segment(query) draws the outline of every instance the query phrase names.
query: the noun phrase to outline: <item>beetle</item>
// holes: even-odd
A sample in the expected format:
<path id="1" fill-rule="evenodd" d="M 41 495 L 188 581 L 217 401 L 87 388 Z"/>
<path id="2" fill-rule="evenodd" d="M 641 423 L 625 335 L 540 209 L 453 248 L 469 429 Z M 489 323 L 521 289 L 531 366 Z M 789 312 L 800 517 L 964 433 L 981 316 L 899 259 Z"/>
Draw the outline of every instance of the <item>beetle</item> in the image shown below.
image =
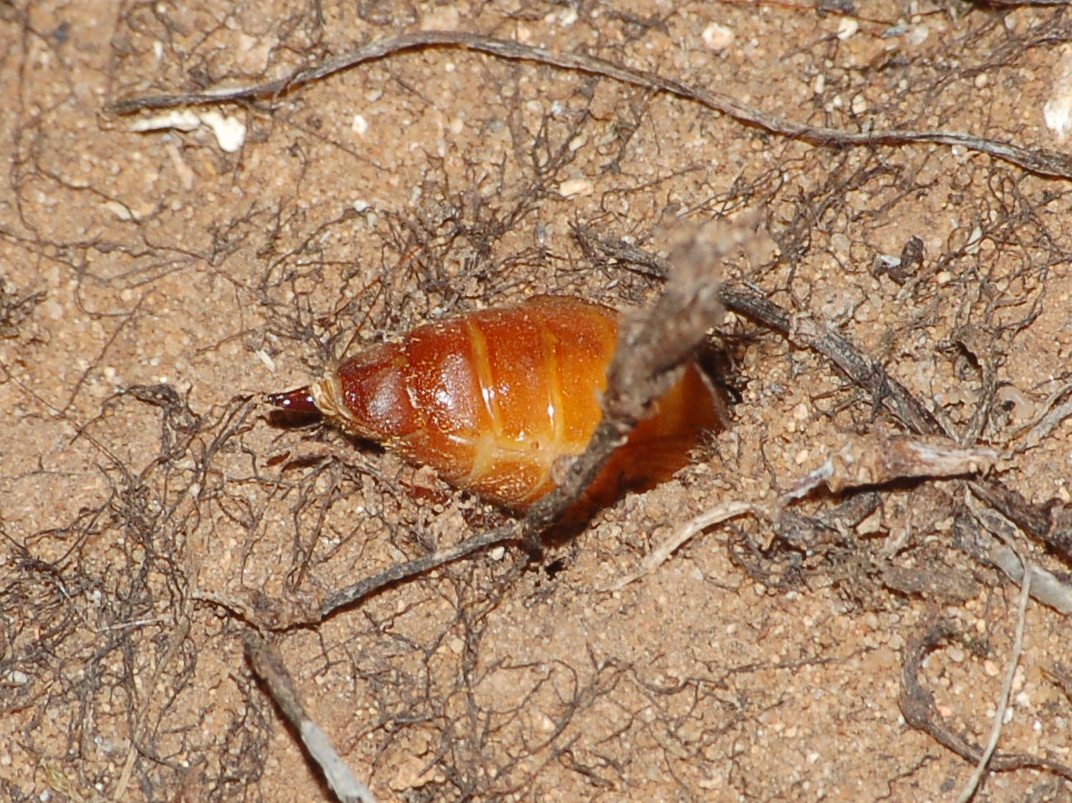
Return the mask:
<path id="1" fill-rule="evenodd" d="M 570 296 L 540 295 L 514 305 L 491 308 L 420 326 L 393 342 L 369 347 L 309 386 L 267 396 L 270 403 L 285 410 L 319 414 L 355 436 L 376 442 L 412 463 L 432 466 L 443 480 L 519 514 L 555 487 L 556 463 L 583 453 L 602 416 L 599 398 L 607 383 L 607 370 L 617 347 L 619 314 L 609 307 Z M 728 419 L 724 394 L 691 362 L 679 378 L 654 404 L 653 413 L 634 428 L 626 443 L 617 449 L 585 494 L 590 505 L 602 506 L 626 491 L 649 489 L 683 467 L 705 433 L 719 431 Z"/>

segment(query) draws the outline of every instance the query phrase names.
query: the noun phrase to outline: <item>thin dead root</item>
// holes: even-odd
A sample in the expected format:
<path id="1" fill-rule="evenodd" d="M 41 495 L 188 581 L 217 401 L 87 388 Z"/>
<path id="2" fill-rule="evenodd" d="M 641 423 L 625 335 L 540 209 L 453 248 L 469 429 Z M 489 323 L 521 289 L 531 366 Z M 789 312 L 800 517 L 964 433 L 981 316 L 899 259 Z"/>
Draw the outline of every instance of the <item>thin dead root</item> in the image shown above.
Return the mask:
<path id="1" fill-rule="evenodd" d="M 920 683 L 919 675 L 924 659 L 958 634 L 955 628 L 949 621 L 943 621 L 927 630 L 923 635 L 910 641 L 905 650 L 899 706 L 907 722 L 913 727 L 927 733 L 945 747 L 963 758 L 976 764 L 983 760 L 985 751 L 945 723 L 937 710 L 933 695 Z M 1034 769 L 1050 772 L 1072 780 L 1072 768 L 1059 762 L 1027 754 L 994 752 L 986 765 L 992 771 L 1010 771 L 1022 769 Z M 1021 601 L 1023 598 L 1023 586 L 1021 586 Z"/>
<path id="2" fill-rule="evenodd" d="M 796 344 L 816 352 L 830 361 L 855 384 L 871 396 L 876 406 L 881 406 L 911 433 L 955 441 L 960 440 L 944 425 L 902 384 L 888 374 L 882 365 L 866 356 L 846 338 L 807 316 L 794 316 L 777 304 L 748 289 L 723 285 L 720 289 L 720 299 L 727 309 L 745 316 L 787 337 Z M 1072 525 L 1064 505 L 1034 505 L 997 479 L 982 478 L 970 483 L 971 492 L 1013 522 L 1032 538 L 1040 541 L 1059 554 L 1072 560 Z M 661 273 L 666 261 L 613 238 L 599 237 L 582 228 L 575 228 L 574 233 L 588 247 L 615 258 L 629 259 Z M 991 449 L 975 455 L 988 464 L 997 456 Z"/>
<path id="3" fill-rule="evenodd" d="M 856 133 L 798 123 L 769 114 L 721 93 L 697 87 L 649 72 L 630 68 L 601 59 L 576 53 L 558 53 L 508 40 L 455 31 L 415 31 L 370 43 L 345 54 L 327 59 L 315 67 L 299 69 L 279 79 L 242 87 L 222 87 L 199 92 L 143 96 L 122 99 L 111 106 L 112 113 L 123 115 L 145 110 L 212 104 L 276 97 L 341 71 L 412 49 L 442 47 L 454 47 L 490 54 L 504 59 L 529 61 L 606 77 L 624 83 L 674 95 L 700 104 L 744 124 L 782 136 L 806 141 L 821 147 L 898 146 L 916 143 L 928 143 L 965 148 L 1003 160 L 1044 176 L 1072 178 L 1072 160 L 1058 152 L 1026 149 L 1013 144 L 954 131 L 894 130 Z"/>
<path id="4" fill-rule="evenodd" d="M 760 502 L 728 501 L 715 506 L 691 519 L 676 529 L 673 535 L 657 546 L 644 560 L 638 570 L 620 578 L 613 583 L 600 590 L 607 591 L 616 591 L 654 571 L 660 566 L 679 548 L 694 537 L 709 528 L 742 515 L 755 515 L 769 517 L 770 511 Z"/>
<path id="5" fill-rule="evenodd" d="M 824 355 L 910 431 L 927 437 L 923 440 L 897 437 L 895 449 L 886 438 L 859 439 L 797 483 L 774 504 L 764 499 L 724 502 L 685 523 L 651 552 L 639 570 L 620 579 L 609 590 L 616 590 L 654 570 L 678 548 L 705 529 L 742 515 L 754 515 L 775 522 L 787 507 L 823 483 L 833 492 L 903 479 L 984 475 L 1000 456 L 994 449 L 958 447 L 950 433 L 913 395 L 843 337 L 807 317 L 794 316 L 752 291 L 723 285 L 721 296 L 727 308 L 757 320 L 802 346 Z M 967 505 L 985 529 L 1002 541 L 985 546 L 972 556 L 999 569 L 1020 586 L 1016 635 L 991 732 L 984 749 L 976 747 L 941 724 L 931 696 L 918 684 L 918 670 L 924 656 L 953 632 L 945 628 L 936 629 L 906 651 L 901 707 L 909 723 L 977 765 L 958 799 L 971 800 L 987 769 L 1002 771 L 1034 766 L 1070 779 L 1072 770 L 1059 762 L 1020 754 L 995 754 L 1015 672 L 1022 650 L 1027 601 L 1032 597 L 1066 615 L 1072 612 L 1072 588 L 1045 570 L 1023 559 L 1013 545 L 1023 532 L 1070 557 L 1066 517 L 1032 505 L 995 479 L 978 479 L 968 484 Z M 641 267 L 652 276 L 665 275 L 665 261 L 629 244 L 575 226 L 574 235 L 586 250 Z M 1023 427 L 1017 435 L 1028 433 L 1024 449 L 1038 444 L 1068 417 L 1067 387 L 1054 393 L 1035 419 Z"/>
<path id="6" fill-rule="evenodd" d="M 1030 596 L 1033 573 L 1031 565 L 1023 561 L 1023 577 L 1017 610 L 1017 621 L 1014 642 L 1009 658 L 1005 678 L 996 709 L 990 734 L 986 745 L 980 756 L 972 775 L 957 798 L 958 803 L 968 803 L 974 796 L 999 743 L 1011 692 L 1022 650 L 1027 607 Z"/>
<path id="7" fill-rule="evenodd" d="M 189 612 L 190 604 L 188 603 L 179 620 L 179 624 L 174 627 L 168 638 L 165 650 L 153 671 L 149 682 L 143 692 L 143 699 L 135 718 L 136 736 L 129 749 L 111 800 L 118 802 L 127 799 L 127 789 L 131 780 L 137 753 L 137 744 L 144 736 L 145 725 L 144 720 L 149 707 L 157 696 L 159 686 L 166 672 L 171 671 L 171 665 L 177 657 L 180 648 L 189 634 L 190 626 Z M 191 603 L 193 598 L 188 597 Z"/>
<path id="8" fill-rule="evenodd" d="M 1029 567 L 1032 576 L 1030 584 L 1032 598 L 1066 615 L 1072 614 L 1072 587 L 1038 565 L 1025 561 L 1014 546 L 1023 538 L 1019 528 L 999 512 L 986 506 L 969 492 L 965 497 L 965 506 L 981 527 L 980 533 L 984 532 L 994 537 L 985 546 L 985 552 L 979 557 L 1006 575 L 1010 582 L 1022 585 L 1024 581 L 1025 567 Z"/>

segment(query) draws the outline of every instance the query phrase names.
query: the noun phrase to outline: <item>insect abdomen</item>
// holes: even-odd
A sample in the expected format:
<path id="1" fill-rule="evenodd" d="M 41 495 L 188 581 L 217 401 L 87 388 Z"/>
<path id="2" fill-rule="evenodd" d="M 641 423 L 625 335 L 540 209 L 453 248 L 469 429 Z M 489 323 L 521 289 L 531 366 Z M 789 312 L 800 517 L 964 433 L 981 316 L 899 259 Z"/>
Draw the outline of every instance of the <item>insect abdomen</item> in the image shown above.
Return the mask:
<path id="1" fill-rule="evenodd" d="M 424 414 L 424 431 L 399 447 L 412 460 L 433 465 L 444 479 L 511 508 L 522 508 L 552 489 L 551 471 L 556 458 L 582 453 L 601 416 L 598 395 L 605 385 L 606 368 L 616 344 L 617 326 L 613 311 L 573 299 L 541 297 L 516 307 L 489 310 L 415 330 L 403 341 L 409 364 L 407 380 L 413 406 Z"/>
<path id="2" fill-rule="evenodd" d="M 554 488 L 552 470 L 556 460 L 582 453 L 602 416 L 599 400 L 617 343 L 618 315 L 611 309 L 575 298 L 540 296 L 516 306 L 491 309 L 414 329 L 399 343 L 376 347 L 341 365 L 337 372 L 308 389 L 317 407 L 359 436 L 378 441 L 411 461 L 433 466 L 443 479 L 511 509 L 521 510 Z M 684 465 L 703 432 L 721 426 L 721 401 L 690 364 L 683 378 L 659 401 L 653 417 L 641 423 L 590 489 L 590 496 L 610 499 L 626 487 L 651 486 Z"/>

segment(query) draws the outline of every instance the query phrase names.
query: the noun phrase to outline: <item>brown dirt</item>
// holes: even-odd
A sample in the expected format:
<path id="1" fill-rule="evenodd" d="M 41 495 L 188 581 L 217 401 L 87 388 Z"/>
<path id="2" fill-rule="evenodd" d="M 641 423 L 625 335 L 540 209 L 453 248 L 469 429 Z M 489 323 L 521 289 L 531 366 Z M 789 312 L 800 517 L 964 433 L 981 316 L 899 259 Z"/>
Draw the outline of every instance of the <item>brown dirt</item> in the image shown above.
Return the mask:
<path id="1" fill-rule="evenodd" d="M 818 317 L 884 366 L 956 433 L 967 433 L 992 378 L 997 403 L 978 431 L 980 443 L 1007 449 L 1069 378 L 1072 186 L 960 148 L 932 145 L 828 149 L 751 129 L 687 101 L 575 72 L 441 48 L 404 53 L 335 76 L 274 100 L 215 109 L 245 124 L 245 145 L 228 154 L 208 129 L 138 133 L 104 108 L 122 95 L 252 82 L 403 29 L 457 27 L 568 52 L 581 51 L 715 89 L 774 114 L 840 129 L 940 128 L 1066 151 L 1042 120 L 1071 28 L 1063 11 L 953 3 L 861 3 L 846 17 L 792 4 L 635 3 L 627 15 L 607 5 L 378 3 L 57 3 L 0 2 L 0 144 L 7 167 L 0 196 L 0 402 L 10 417 L 0 432 L 0 786 L 11 800 L 315 800 L 329 796 L 242 657 L 243 619 L 204 593 L 239 599 L 333 589 L 494 524 L 497 513 L 374 450 L 360 449 L 332 430 L 273 427 L 259 394 L 305 383 L 350 348 L 439 316 L 548 291 L 573 293 L 624 308 L 652 299 L 656 280 L 586 258 L 569 232 L 575 222 L 658 251 L 681 219 L 691 224 L 742 211 L 755 214 L 780 247 L 777 259 L 734 266 L 730 282 L 750 282 L 786 308 Z M 906 646 L 936 621 L 950 619 L 961 634 L 930 655 L 921 674 L 949 728 L 982 743 L 989 732 L 1016 626 L 1017 585 L 957 546 L 966 495 L 961 481 L 905 482 L 881 489 L 881 508 L 866 520 L 805 542 L 745 519 L 697 537 L 656 572 L 616 593 L 599 590 L 628 572 L 679 522 L 721 501 L 783 491 L 852 435 L 897 431 L 897 423 L 821 358 L 738 316 L 721 333 L 734 356 L 735 422 L 709 455 L 654 492 L 627 497 L 533 569 L 518 549 L 474 557 L 399 586 L 276 642 L 314 716 L 382 800 L 953 800 L 973 766 L 906 722 L 897 705 Z M 1000 749 L 1072 763 L 1066 622 L 1055 610 L 1033 603 Z M 1000 478 L 1031 502 L 1070 501 L 1068 423 L 1000 462 Z M 976 800 L 1072 800 L 1070 781 L 1055 773 L 1023 769 L 989 774 Z M 915 235 L 925 254 L 900 282 L 872 270 L 880 254 L 898 255 Z M 1069 564 L 1022 539 L 1016 547 L 1062 578 Z M 843 500 L 819 494 L 798 509 L 814 517 Z M 720 51 L 714 22 L 734 32 Z"/>

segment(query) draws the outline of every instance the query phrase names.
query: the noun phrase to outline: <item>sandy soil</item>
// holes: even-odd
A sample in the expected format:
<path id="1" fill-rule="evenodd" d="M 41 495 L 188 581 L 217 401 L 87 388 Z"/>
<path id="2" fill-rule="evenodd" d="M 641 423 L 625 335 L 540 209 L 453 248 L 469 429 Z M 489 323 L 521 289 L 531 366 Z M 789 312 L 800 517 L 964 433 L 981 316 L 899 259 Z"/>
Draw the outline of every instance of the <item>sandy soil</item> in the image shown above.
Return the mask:
<path id="1" fill-rule="evenodd" d="M 1068 153 L 1059 129 L 1072 28 L 1062 10 L 953 2 L 847 3 L 843 14 L 790 3 L 598 3 L 103 3 L 0 2 L 0 146 L 6 166 L 0 192 L 0 540 L 0 784 L 8 800 L 322 800 L 330 795 L 243 658 L 249 601 L 327 592 L 497 524 L 501 514 L 389 455 L 324 428 L 285 428 L 269 416 L 261 394 L 302 384 L 354 349 L 435 318 L 552 290 L 634 308 L 658 294 L 659 280 L 585 252 L 570 232 L 574 225 L 657 252 L 684 226 L 746 214 L 777 243 L 771 259 L 735 261 L 725 277 L 841 334 L 908 388 L 956 439 L 1001 451 L 994 476 L 1034 506 L 1069 502 L 1070 425 L 1064 421 L 1072 346 L 1072 184 L 957 145 L 930 143 L 828 148 L 743 125 L 689 100 L 576 71 L 440 47 L 395 54 L 269 100 L 196 109 L 188 130 L 135 131 L 152 113 L 120 117 L 107 107 L 122 96 L 256 82 L 403 30 L 460 29 L 647 69 L 793 121 L 845 130 L 940 129 Z M 939 622 L 956 631 L 929 652 L 918 674 L 939 725 L 977 745 L 987 741 L 1013 651 L 1020 586 L 971 550 L 1002 523 L 956 479 L 901 481 L 878 488 L 864 517 L 835 516 L 863 493 L 813 494 L 778 523 L 743 518 L 700 534 L 656 571 L 619 591 L 605 591 L 687 518 L 729 499 L 771 498 L 854 438 L 872 442 L 905 429 L 888 411 L 815 352 L 741 315 L 728 316 L 719 339 L 733 359 L 734 425 L 671 482 L 602 511 L 585 531 L 532 567 L 518 548 L 479 555 L 391 588 L 321 622 L 273 637 L 311 713 L 381 800 L 954 800 L 975 766 L 908 722 L 898 701 L 912 645 Z M 997 756 L 975 800 L 1072 800 L 1072 687 L 1065 616 L 1037 600 L 1026 608 L 1023 643 Z M 1069 561 L 1011 524 L 1003 532 L 1014 551 L 1065 580 Z M 923 257 L 892 266 L 916 237 Z"/>

